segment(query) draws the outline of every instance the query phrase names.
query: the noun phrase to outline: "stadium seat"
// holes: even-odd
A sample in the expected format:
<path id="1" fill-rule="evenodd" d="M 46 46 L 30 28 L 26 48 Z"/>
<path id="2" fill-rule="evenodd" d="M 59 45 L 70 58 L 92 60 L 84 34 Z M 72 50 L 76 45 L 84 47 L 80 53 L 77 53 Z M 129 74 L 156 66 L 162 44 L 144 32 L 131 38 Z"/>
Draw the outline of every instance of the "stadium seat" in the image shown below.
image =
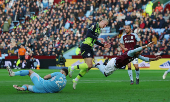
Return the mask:
<path id="1" fill-rule="evenodd" d="M 132 21 L 125 21 L 125 25 L 129 25 L 131 22 Z"/>
<path id="2" fill-rule="evenodd" d="M 90 11 L 88 10 L 85 15 L 87 16 L 85 17 L 89 17 L 90 15 Z"/>
<path id="3" fill-rule="evenodd" d="M 70 25 L 71 24 L 67 22 L 65 25 L 65 29 L 69 29 Z"/>
<path id="4" fill-rule="evenodd" d="M 166 40 L 170 39 L 170 35 L 169 34 L 165 34 L 164 37 Z"/>
<path id="5" fill-rule="evenodd" d="M 48 2 L 43 2 L 43 8 L 47 8 L 48 6 Z"/>

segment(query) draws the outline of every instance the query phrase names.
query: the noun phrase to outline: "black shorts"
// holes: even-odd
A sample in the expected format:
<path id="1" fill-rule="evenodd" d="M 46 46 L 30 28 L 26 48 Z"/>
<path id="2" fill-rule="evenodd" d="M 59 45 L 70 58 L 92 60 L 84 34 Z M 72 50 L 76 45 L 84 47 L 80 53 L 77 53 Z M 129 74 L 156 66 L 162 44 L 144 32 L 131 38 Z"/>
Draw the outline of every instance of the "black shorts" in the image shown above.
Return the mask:
<path id="1" fill-rule="evenodd" d="M 93 55 L 93 50 L 90 46 L 86 44 L 82 44 L 81 47 L 81 54 L 83 58 L 93 58 L 93 57 L 94 53 Z"/>
<path id="2" fill-rule="evenodd" d="M 20 56 L 20 60 L 23 60 L 21 61 L 25 60 L 25 55 L 21 55 L 23 56 Z"/>

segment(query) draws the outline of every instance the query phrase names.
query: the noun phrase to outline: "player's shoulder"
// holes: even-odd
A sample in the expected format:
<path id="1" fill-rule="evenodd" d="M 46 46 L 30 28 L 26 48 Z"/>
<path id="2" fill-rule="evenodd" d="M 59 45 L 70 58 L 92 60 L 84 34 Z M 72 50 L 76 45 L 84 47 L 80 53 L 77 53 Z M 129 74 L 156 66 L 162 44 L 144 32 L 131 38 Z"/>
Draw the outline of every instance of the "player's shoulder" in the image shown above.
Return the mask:
<path id="1" fill-rule="evenodd" d="M 124 34 L 120 37 L 122 37 L 126 36 L 126 34 Z"/>
<path id="2" fill-rule="evenodd" d="M 92 26 L 93 28 L 98 26 L 98 23 L 93 23 L 89 25 L 90 29 Z"/>

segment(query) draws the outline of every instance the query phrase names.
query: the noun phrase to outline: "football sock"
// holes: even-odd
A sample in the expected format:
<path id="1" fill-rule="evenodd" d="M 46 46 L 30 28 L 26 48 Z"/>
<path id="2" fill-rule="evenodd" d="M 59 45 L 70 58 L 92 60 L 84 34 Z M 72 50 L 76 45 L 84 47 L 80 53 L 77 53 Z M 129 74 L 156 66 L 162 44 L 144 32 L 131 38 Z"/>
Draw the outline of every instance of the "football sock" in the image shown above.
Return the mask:
<path id="1" fill-rule="evenodd" d="M 27 90 L 27 88 L 24 84 L 22 87 L 23 88 L 26 90 Z"/>
<path id="2" fill-rule="evenodd" d="M 20 75 L 21 76 L 25 76 L 29 74 L 29 70 L 22 70 L 20 71 L 14 72 L 15 74 L 15 76 Z"/>
<path id="3" fill-rule="evenodd" d="M 79 81 L 79 80 L 76 76 L 75 81 Z"/>
<path id="4" fill-rule="evenodd" d="M 134 71 L 136 72 L 136 78 L 139 79 L 140 70 L 138 69 Z"/>
<path id="5" fill-rule="evenodd" d="M 128 73 L 131 81 L 132 80 L 133 82 L 133 75 L 132 70 L 129 70 L 128 68 Z"/>
<path id="6" fill-rule="evenodd" d="M 104 70 L 105 66 L 103 65 L 97 65 L 96 67 L 96 69 L 97 67 L 104 76 Z"/>
<path id="7" fill-rule="evenodd" d="M 170 67 L 167 71 L 168 74 L 170 71 Z"/>
<path id="8" fill-rule="evenodd" d="M 79 74 L 75 79 L 75 81 L 77 81 L 87 73 L 87 70 L 85 69 L 82 70 L 81 69 Z"/>
<path id="9" fill-rule="evenodd" d="M 84 63 L 74 66 L 74 69 L 87 69 L 88 67 L 89 66 L 85 63 Z"/>

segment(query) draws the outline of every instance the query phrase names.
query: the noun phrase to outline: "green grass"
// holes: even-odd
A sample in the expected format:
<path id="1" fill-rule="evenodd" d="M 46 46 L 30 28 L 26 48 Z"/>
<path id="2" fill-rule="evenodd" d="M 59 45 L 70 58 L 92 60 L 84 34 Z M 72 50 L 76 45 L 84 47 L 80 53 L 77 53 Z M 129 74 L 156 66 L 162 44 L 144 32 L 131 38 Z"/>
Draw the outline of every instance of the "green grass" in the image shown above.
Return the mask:
<path id="1" fill-rule="evenodd" d="M 170 93 L 170 76 L 169 74 L 165 80 L 161 79 L 164 72 L 164 70 L 141 70 L 140 73 L 140 83 L 139 85 L 133 84 L 135 85 L 130 85 L 129 77 L 127 71 L 128 70 L 119 70 L 115 71 L 112 75 L 108 77 L 103 77 L 105 76 L 101 74 L 99 70 L 92 70 L 87 73 L 78 83 L 76 90 L 73 90 L 71 81 L 72 79 L 67 76 L 67 84 L 65 88 L 60 92 L 58 93 L 54 93 L 40 94 L 28 92 L 18 92 L 11 86 L 14 84 L 18 85 L 29 84 L 33 84 L 28 76 L 26 76 L 20 77 L 22 76 L 9 77 L 7 71 L 4 69 L 0 69 L 0 102 L 55 102 L 108 102 L 160 102 L 170 102 L 169 91 Z M 39 75 L 43 77 L 44 76 L 57 70 L 40 69 L 42 70 L 35 70 Z M 77 69 L 73 74 L 74 79 L 77 75 L 79 71 Z M 135 79 L 135 71 L 133 71 L 133 75 Z"/>

